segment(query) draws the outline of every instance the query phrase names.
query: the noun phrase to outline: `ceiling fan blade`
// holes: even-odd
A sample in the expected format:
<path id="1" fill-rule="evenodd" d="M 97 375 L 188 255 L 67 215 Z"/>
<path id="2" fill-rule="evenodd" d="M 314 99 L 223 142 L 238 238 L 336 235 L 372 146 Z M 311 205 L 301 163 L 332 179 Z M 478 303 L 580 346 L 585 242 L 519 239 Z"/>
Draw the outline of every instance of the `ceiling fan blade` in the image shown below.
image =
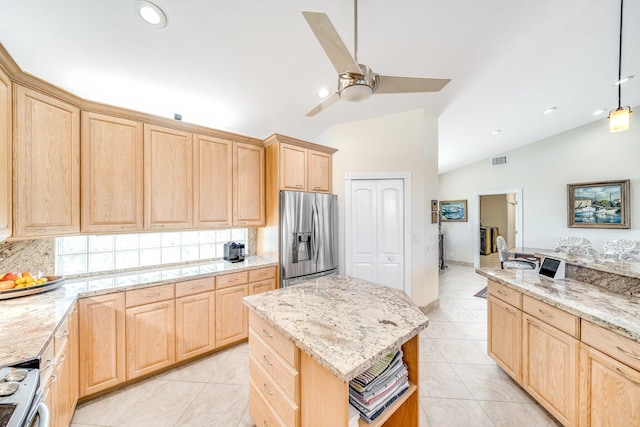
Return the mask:
<path id="1" fill-rule="evenodd" d="M 362 71 L 342 40 L 337 31 L 325 13 L 317 12 L 303 11 L 302 13 L 324 50 L 332 64 L 339 74 L 348 73 L 361 75 Z"/>
<path id="2" fill-rule="evenodd" d="M 399 93 L 422 92 L 435 92 L 439 91 L 451 81 L 450 79 L 443 79 L 421 78 L 408 77 L 388 76 L 379 75 L 379 83 L 374 93 Z"/>
<path id="3" fill-rule="evenodd" d="M 328 97 L 306 114 L 305 116 L 310 117 L 314 116 L 320 112 L 326 109 L 332 105 L 339 100 L 340 100 L 340 96 L 337 92 Z"/>

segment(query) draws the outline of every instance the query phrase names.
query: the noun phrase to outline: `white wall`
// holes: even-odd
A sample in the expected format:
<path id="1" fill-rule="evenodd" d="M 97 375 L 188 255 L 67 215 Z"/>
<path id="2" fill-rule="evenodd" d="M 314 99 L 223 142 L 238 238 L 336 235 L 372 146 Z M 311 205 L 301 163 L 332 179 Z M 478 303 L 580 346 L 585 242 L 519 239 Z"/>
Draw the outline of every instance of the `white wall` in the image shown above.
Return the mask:
<path id="1" fill-rule="evenodd" d="M 631 116 L 630 130 L 619 133 L 610 134 L 606 118 L 506 153 L 509 163 L 504 166 L 491 167 L 489 159 L 440 175 L 439 192 L 441 200 L 468 199 L 469 218 L 476 207 L 474 193 L 509 188 L 523 188 L 523 246 L 537 248 L 553 248 L 560 236 L 581 236 L 591 240 L 595 248 L 601 251 L 605 241 L 616 238 L 640 240 L 640 116 L 640 112 L 633 112 Z M 631 229 L 592 229 L 567 227 L 567 184 L 624 179 L 631 179 Z M 470 223 L 444 223 L 443 228 L 446 238 L 446 259 L 473 263 L 474 232 Z M 637 106 L 634 111 L 640 110 Z"/>
<path id="2" fill-rule="evenodd" d="M 411 172 L 412 191 L 411 222 L 413 237 L 411 260 L 412 266 L 412 298 L 418 306 L 423 307 L 438 299 L 438 275 L 437 224 L 431 224 L 430 211 L 430 201 L 437 198 L 438 175 L 437 170 L 437 118 L 428 114 L 423 110 L 413 110 L 407 112 L 335 126 L 319 138 L 316 142 L 339 149 L 333 156 L 333 193 L 338 195 L 340 210 L 340 271 L 343 275 L 345 271 L 344 193 L 345 189 L 344 177 L 347 172 Z"/>

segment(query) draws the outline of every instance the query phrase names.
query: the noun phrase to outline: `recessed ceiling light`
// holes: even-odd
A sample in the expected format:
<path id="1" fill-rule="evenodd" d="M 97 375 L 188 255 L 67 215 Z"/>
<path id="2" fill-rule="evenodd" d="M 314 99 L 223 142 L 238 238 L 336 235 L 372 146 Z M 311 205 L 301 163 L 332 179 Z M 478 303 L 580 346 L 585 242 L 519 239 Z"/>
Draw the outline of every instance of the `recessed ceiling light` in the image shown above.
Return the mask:
<path id="1" fill-rule="evenodd" d="M 319 88 L 318 95 L 321 98 L 325 98 L 331 94 L 331 90 L 325 87 L 320 89 Z"/>
<path id="2" fill-rule="evenodd" d="M 493 131 L 488 135 L 493 136 L 494 136 L 502 132 L 501 131 L 500 129 L 499 129 L 497 129 Z"/>
<path id="3" fill-rule="evenodd" d="M 155 28 L 163 28 L 167 25 L 167 21 L 166 16 L 162 10 L 157 6 L 149 1 L 143 0 L 137 0 L 136 3 L 136 7 L 141 18 L 149 25 Z"/>
<path id="4" fill-rule="evenodd" d="M 555 106 L 551 107 L 550 107 L 543 111 L 543 114 L 547 115 L 551 113 L 552 113 L 557 110 L 557 107 Z"/>
<path id="5" fill-rule="evenodd" d="M 592 113 L 594 116 L 602 114 L 606 112 L 607 110 L 608 109 L 601 108 L 597 110 Z"/>
<path id="6" fill-rule="evenodd" d="M 622 78 L 614 83 L 614 86 L 617 86 L 627 82 L 635 77 L 632 75 L 630 75 Z"/>

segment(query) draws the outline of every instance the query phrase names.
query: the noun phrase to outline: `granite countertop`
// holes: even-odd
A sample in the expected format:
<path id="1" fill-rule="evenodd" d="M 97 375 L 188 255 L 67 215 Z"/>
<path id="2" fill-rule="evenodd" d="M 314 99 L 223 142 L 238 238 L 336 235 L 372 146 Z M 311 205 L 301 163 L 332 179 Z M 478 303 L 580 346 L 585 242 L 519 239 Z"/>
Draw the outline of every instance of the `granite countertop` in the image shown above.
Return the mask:
<path id="1" fill-rule="evenodd" d="M 569 279 L 552 279 L 542 276 L 531 270 L 499 269 L 476 269 L 477 273 L 513 289 L 537 299 L 624 336 L 640 342 L 640 298 L 636 296 L 629 296 L 611 291 L 598 286 Z"/>
<path id="2" fill-rule="evenodd" d="M 600 255 L 593 257 L 589 257 L 582 255 L 571 254 L 560 252 L 544 251 L 534 253 L 541 258 L 545 256 L 562 260 L 567 264 L 622 276 L 636 279 L 640 279 L 640 263 L 627 260 L 621 260 Z"/>
<path id="3" fill-rule="evenodd" d="M 277 265 L 277 262 L 261 257 L 247 257 L 243 263 L 229 263 L 222 260 L 188 264 L 181 266 L 157 266 L 123 273 L 107 274 L 65 280 L 64 285 L 57 289 L 39 294 L 0 301 L 0 367 L 36 356 L 44 349 L 61 320 L 66 316 L 76 300 L 80 298 L 160 285 Z"/>
<path id="4" fill-rule="evenodd" d="M 386 355 L 396 350 L 405 342 L 416 335 L 428 325 L 428 319 L 402 291 L 354 278 L 333 275 L 323 277 L 297 285 L 243 298 L 246 305 L 257 315 L 265 320 L 343 382 L 348 382 Z"/>

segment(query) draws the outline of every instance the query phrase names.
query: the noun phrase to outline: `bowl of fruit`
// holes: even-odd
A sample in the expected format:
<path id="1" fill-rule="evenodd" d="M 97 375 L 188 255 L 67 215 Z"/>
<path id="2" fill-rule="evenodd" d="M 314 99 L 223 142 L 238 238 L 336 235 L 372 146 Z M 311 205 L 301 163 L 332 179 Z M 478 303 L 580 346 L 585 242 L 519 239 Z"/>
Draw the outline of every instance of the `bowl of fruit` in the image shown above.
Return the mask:
<path id="1" fill-rule="evenodd" d="M 0 300 L 5 299 L 25 296 L 52 290 L 62 286 L 64 280 L 64 276 L 45 276 L 40 272 L 34 275 L 29 272 L 15 273 L 17 272 L 10 272 L 0 276 Z"/>

